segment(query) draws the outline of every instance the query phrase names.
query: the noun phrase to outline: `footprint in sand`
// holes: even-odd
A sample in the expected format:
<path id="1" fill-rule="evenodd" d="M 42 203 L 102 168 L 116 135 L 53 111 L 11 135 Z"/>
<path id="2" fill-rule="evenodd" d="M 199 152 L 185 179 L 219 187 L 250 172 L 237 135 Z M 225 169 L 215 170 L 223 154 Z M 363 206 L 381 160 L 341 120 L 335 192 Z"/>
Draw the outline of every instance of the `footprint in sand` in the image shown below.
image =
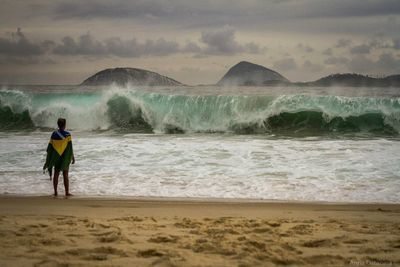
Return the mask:
<path id="1" fill-rule="evenodd" d="M 237 235 L 240 233 L 230 228 L 222 228 L 224 229 L 216 228 L 209 228 L 204 231 L 208 236 L 215 238 L 224 238 L 226 234 Z"/>
<path id="2" fill-rule="evenodd" d="M 346 239 L 348 240 L 344 240 L 343 243 L 348 244 L 364 244 L 369 241 L 366 239 Z"/>
<path id="3" fill-rule="evenodd" d="M 149 240 L 148 238 L 148 242 L 159 243 L 176 243 L 179 238 L 178 236 L 168 235 L 170 236 L 166 236 L 158 235 L 160 236 L 151 237 Z"/>
<path id="4" fill-rule="evenodd" d="M 126 216 L 128 217 L 124 217 L 112 219 L 109 221 L 116 221 L 133 222 L 142 222 L 144 219 L 137 216 Z"/>
<path id="5" fill-rule="evenodd" d="M 174 225 L 175 227 L 180 228 L 185 228 L 189 229 L 198 228 L 201 226 L 201 223 L 198 222 L 187 218 L 183 218 L 180 222 L 176 222 Z"/>
<path id="6" fill-rule="evenodd" d="M 334 241 L 329 239 L 318 239 L 316 240 L 312 240 L 304 242 L 303 243 L 302 245 L 305 247 L 311 248 L 326 247 L 330 247 L 335 246 L 338 244 Z"/>
<path id="7" fill-rule="evenodd" d="M 272 228 L 266 227 L 262 227 L 260 228 L 256 228 L 252 230 L 253 233 L 257 233 L 261 234 L 266 233 L 272 234 L 274 232 L 270 229 Z"/>
<path id="8" fill-rule="evenodd" d="M 65 242 L 64 240 L 55 238 L 45 238 L 38 240 L 38 242 L 40 245 L 47 246 L 60 246 L 64 244 Z"/>
<path id="9" fill-rule="evenodd" d="M 187 249 L 191 249 L 193 252 L 198 253 L 203 253 L 216 254 L 228 256 L 234 255 L 238 254 L 230 247 L 230 249 L 223 247 L 221 243 L 217 242 L 210 242 L 208 241 L 204 242 L 204 240 L 198 239 L 195 244 L 190 245 L 186 246 Z"/>
<path id="10" fill-rule="evenodd" d="M 281 226 L 281 223 L 279 222 L 267 222 L 268 225 L 272 227 L 277 227 Z"/>
<path id="11" fill-rule="evenodd" d="M 78 225 L 77 224 L 76 220 L 69 219 L 67 220 L 62 220 L 58 221 L 58 223 L 57 224 L 62 226 L 63 225 L 74 226 Z"/>
<path id="12" fill-rule="evenodd" d="M 290 233 L 302 235 L 309 235 L 313 233 L 313 227 L 311 225 L 305 224 L 298 224 L 300 225 L 296 225 L 289 229 L 288 233 Z"/>
<path id="13" fill-rule="evenodd" d="M 55 260 L 43 260 L 39 262 L 38 262 L 33 265 L 35 267 L 46 267 L 63 266 L 68 266 L 68 264 L 66 263 L 62 263 Z"/>
<path id="14" fill-rule="evenodd" d="M 106 243 L 110 243 L 115 242 L 121 240 L 121 234 L 118 232 L 109 232 L 111 233 L 104 234 L 98 238 L 99 242 Z"/>
<path id="15" fill-rule="evenodd" d="M 97 228 L 88 231 L 92 232 L 91 233 L 91 235 L 97 237 L 98 241 L 102 243 L 110 243 L 114 242 L 119 241 L 122 239 L 121 231 L 119 228 L 112 230 L 105 231 L 102 229 L 108 229 L 111 227 L 109 226 L 104 226 L 101 224 L 96 224 L 96 226 L 100 226 L 101 229 Z"/>
<path id="16" fill-rule="evenodd" d="M 258 250 L 265 251 L 266 247 L 266 244 L 265 243 L 251 240 L 248 241 L 244 244 L 248 247 L 254 248 Z"/>
<path id="17" fill-rule="evenodd" d="M 148 249 L 144 250 L 140 250 L 137 252 L 137 256 L 140 257 L 146 258 L 155 257 L 160 257 L 165 255 L 166 254 L 162 252 L 155 249 Z"/>
<path id="18" fill-rule="evenodd" d="M 398 249 L 400 249 L 400 239 L 395 239 L 397 240 L 392 240 L 386 241 L 389 243 L 390 247 Z"/>
<path id="19" fill-rule="evenodd" d="M 80 258 L 86 260 L 96 260 L 100 261 L 107 260 L 109 256 L 110 257 L 127 257 L 127 255 L 125 251 L 111 247 L 96 247 L 98 248 L 90 249 L 84 249 L 82 248 L 66 250 L 63 254 L 65 254 L 79 257 Z"/>

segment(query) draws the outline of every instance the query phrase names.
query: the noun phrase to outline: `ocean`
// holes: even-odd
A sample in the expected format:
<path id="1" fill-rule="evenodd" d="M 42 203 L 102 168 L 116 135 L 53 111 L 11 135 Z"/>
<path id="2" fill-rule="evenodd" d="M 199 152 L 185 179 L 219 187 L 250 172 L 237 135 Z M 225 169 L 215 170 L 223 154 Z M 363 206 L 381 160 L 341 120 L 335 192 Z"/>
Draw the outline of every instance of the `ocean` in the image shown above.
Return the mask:
<path id="1" fill-rule="evenodd" d="M 77 196 L 207 198 L 295 201 L 361 202 L 372 203 L 400 203 L 400 88 L 302 87 L 232 87 L 197 86 L 189 87 L 136 87 L 120 88 L 116 86 L 93 87 L 71 86 L 4 86 L 0 91 L 0 194 L 33 195 L 52 195 L 52 185 L 47 175 L 42 173 L 48 141 L 59 117 L 67 118 L 67 130 L 71 131 L 76 161 L 70 168 L 70 191 Z M 63 193 L 62 180 L 58 192 Z"/>

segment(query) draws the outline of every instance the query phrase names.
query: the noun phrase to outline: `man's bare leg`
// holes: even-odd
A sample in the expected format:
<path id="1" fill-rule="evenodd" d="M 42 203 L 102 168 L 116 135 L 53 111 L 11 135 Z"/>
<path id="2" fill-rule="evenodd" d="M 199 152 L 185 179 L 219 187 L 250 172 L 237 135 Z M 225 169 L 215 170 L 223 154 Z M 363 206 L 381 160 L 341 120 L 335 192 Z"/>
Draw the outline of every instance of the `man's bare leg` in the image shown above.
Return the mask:
<path id="1" fill-rule="evenodd" d="M 55 170 L 54 173 L 53 182 L 54 192 L 54 196 L 57 196 L 58 194 L 57 190 L 58 184 L 58 180 L 60 172 Z"/>
<path id="2" fill-rule="evenodd" d="M 71 196 L 73 195 L 69 193 L 69 181 L 68 177 L 69 171 L 68 169 L 63 171 L 63 176 L 65 191 L 65 195 L 67 196 Z"/>

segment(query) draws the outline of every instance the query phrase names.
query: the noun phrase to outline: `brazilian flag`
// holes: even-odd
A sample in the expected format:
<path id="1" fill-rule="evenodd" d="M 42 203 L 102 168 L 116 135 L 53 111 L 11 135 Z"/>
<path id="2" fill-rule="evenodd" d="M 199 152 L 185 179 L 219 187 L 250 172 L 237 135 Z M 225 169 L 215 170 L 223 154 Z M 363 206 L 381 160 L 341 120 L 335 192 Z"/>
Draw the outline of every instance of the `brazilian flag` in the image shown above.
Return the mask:
<path id="1" fill-rule="evenodd" d="M 42 169 L 48 169 L 50 177 L 52 173 L 52 168 L 54 167 L 56 171 L 63 171 L 68 169 L 71 162 L 73 156 L 73 152 L 72 141 L 70 133 L 66 131 L 57 130 L 52 133 L 47 149 L 47 155 L 45 164 Z"/>

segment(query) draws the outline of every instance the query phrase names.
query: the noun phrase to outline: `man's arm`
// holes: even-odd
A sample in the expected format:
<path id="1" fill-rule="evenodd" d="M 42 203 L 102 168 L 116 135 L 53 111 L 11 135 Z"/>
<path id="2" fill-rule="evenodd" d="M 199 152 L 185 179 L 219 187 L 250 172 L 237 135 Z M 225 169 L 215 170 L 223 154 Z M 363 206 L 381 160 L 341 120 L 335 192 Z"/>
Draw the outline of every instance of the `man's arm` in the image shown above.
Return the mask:
<path id="1" fill-rule="evenodd" d="M 72 141 L 70 141 L 71 143 L 72 157 L 72 162 L 70 163 L 75 164 L 75 160 L 73 148 Z"/>

